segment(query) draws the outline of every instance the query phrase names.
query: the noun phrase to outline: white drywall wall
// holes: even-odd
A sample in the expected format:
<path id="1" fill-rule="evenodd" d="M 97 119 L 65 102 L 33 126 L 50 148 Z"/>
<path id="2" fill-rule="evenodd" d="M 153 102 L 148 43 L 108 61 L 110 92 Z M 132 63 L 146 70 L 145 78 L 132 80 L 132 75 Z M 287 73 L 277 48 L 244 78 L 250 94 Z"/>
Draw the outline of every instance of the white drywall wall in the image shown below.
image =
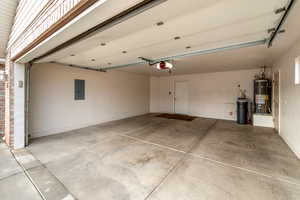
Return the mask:
<path id="1" fill-rule="evenodd" d="M 174 97 L 175 81 L 187 81 L 189 89 L 189 114 L 199 116 L 213 118 L 233 120 L 236 119 L 236 100 L 239 94 L 238 85 L 247 90 L 247 94 L 252 101 L 253 93 L 253 83 L 254 75 L 258 73 L 261 69 L 254 69 L 250 70 L 232 71 L 212 73 L 204 73 L 189 75 L 185 75 L 165 77 L 151 77 L 151 93 L 150 112 L 167 112 L 171 113 L 174 112 Z M 231 111 L 234 115 L 229 115 Z M 170 91 L 172 95 L 168 95 Z"/>
<path id="2" fill-rule="evenodd" d="M 300 158 L 300 131 L 299 133 L 300 127 L 300 85 L 295 85 L 295 61 L 296 57 L 300 56 L 300 41 L 299 41 L 283 56 L 275 63 L 273 71 L 279 70 L 280 74 L 280 131 L 279 129 L 280 134 L 299 158 Z"/>
<path id="3" fill-rule="evenodd" d="M 25 109 L 24 111 L 25 105 L 25 66 L 24 64 L 14 63 L 14 104 L 13 102 L 14 110 L 14 149 L 18 149 L 26 147 L 25 146 Z"/>
<path id="4" fill-rule="evenodd" d="M 149 112 L 150 77 L 126 72 L 114 71 L 110 71 L 106 73 L 78 69 L 56 64 L 42 64 L 34 65 L 31 74 L 31 91 L 30 114 L 30 133 L 32 137 L 37 137 L 61 132 L 88 126 L 100 123 L 144 114 Z M 85 80 L 86 100 L 78 101 L 74 101 L 74 79 L 81 79 Z"/>
<path id="5" fill-rule="evenodd" d="M 160 87 L 159 87 L 160 85 L 156 83 L 160 81 L 159 77 L 151 77 L 150 80 L 151 85 L 150 86 L 150 103 L 151 101 L 150 108 L 151 112 L 160 112 L 159 101 L 160 101 Z"/>

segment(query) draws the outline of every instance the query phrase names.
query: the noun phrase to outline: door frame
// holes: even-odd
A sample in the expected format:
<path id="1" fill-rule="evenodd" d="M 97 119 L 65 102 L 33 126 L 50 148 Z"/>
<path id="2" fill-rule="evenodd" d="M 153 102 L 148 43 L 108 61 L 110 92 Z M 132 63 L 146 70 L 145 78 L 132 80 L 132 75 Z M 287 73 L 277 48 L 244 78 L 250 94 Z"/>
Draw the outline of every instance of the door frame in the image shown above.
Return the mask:
<path id="1" fill-rule="evenodd" d="M 280 93 L 281 95 L 280 87 L 281 89 L 280 84 L 281 83 L 280 78 L 281 76 L 280 69 L 276 69 L 278 70 L 273 71 L 272 78 L 272 108 L 273 116 L 274 128 L 276 128 L 275 123 L 275 92 L 274 93 L 275 89 L 274 84 L 275 78 L 275 74 L 278 73 L 278 117 L 277 115 L 278 119 L 278 134 L 280 134 L 281 130 L 280 132 L 281 128 L 280 124 L 281 118 L 280 116 L 281 112 L 281 98 Z"/>
<path id="2" fill-rule="evenodd" d="M 173 87 L 173 92 L 174 90 L 173 95 L 173 113 L 176 114 L 176 100 L 175 102 L 176 94 L 176 83 L 180 83 L 184 82 L 186 83 L 188 88 L 190 87 L 188 87 L 189 85 L 189 81 L 187 80 L 174 80 Z M 187 105 L 188 103 L 188 109 L 186 114 L 188 115 L 190 114 L 189 110 L 190 106 L 190 97 L 189 88 L 188 90 L 188 100 Z"/>

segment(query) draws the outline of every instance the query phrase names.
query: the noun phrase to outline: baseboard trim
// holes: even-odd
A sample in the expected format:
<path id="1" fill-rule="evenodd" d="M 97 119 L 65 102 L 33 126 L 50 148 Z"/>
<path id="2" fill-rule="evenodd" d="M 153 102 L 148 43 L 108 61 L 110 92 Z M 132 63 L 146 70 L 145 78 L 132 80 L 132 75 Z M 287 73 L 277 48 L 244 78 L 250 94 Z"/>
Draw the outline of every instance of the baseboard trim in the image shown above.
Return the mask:
<path id="1" fill-rule="evenodd" d="M 217 117 L 208 115 L 204 115 L 193 113 L 188 113 L 187 115 L 198 117 L 211 119 L 224 120 L 232 121 L 236 121 L 236 119 L 232 118 L 221 117 Z M 168 113 L 172 114 L 170 113 L 174 114 L 174 112 L 150 112 L 150 114 L 159 114 Z"/>
<path id="2" fill-rule="evenodd" d="M 190 115 L 192 116 L 206 118 L 213 119 L 222 120 L 235 121 L 235 119 L 222 117 L 218 117 L 206 115 L 195 114 L 191 113 Z"/>
<path id="3" fill-rule="evenodd" d="M 78 124 L 75 126 L 69 126 L 54 128 L 46 130 L 30 131 L 31 138 L 37 138 L 47 136 L 54 135 L 66 132 L 88 127 L 102 124 L 109 123 L 121 120 L 128 119 L 149 114 L 149 112 L 145 112 L 137 115 L 135 115 L 119 118 L 114 119 L 110 119 L 102 121 L 90 123 L 86 123 Z"/>

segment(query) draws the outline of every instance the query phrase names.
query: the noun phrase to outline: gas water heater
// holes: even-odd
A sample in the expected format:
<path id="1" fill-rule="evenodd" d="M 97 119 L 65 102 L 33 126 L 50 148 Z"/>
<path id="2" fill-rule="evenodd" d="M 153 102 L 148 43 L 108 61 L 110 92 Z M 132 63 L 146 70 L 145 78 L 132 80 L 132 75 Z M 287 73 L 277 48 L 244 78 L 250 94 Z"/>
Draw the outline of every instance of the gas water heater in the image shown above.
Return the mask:
<path id="1" fill-rule="evenodd" d="M 254 102 L 255 110 L 254 108 L 255 113 L 259 113 L 264 114 L 271 113 L 271 99 L 272 83 L 269 79 L 265 78 L 265 69 L 264 67 L 263 71 L 260 76 L 255 79 L 254 82 Z"/>

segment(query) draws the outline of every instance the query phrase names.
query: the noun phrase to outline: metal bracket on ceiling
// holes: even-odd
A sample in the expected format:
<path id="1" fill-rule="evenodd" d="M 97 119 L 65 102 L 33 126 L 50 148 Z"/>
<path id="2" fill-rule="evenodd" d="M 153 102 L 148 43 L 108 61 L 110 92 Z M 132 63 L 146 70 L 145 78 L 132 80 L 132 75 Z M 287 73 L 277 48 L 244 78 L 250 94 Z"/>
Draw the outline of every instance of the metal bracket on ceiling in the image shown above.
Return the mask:
<path id="1" fill-rule="evenodd" d="M 146 58 L 142 57 L 137 57 L 140 59 L 144 61 L 150 65 L 151 66 L 156 64 L 160 62 Z"/>
<path id="2" fill-rule="evenodd" d="M 280 8 L 275 11 L 275 14 L 280 14 L 278 13 L 284 12 L 284 13 L 281 18 L 279 22 L 274 31 L 272 31 L 272 33 L 269 39 L 268 44 L 268 48 L 272 47 L 273 43 L 273 42 L 275 39 L 277 35 L 277 34 L 281 32 L 281 29 L 285 21 L 286 20 L 291 9 L 294 5 L 296 1 L 297 0 L 290 0 L 287 6 L 283 8 Z"/>
<path id="3" fill-rule="evenodd" d="M 275 10 L 275 14 L 280 14 L 282 12 L 286 11 L 286 7 L 281 7 L 283 8 L 279 8 Z"/>
<path id="4" fill-rule="evenodd" d="M 276 29 L 275 28 L 271 28 L 266 31 L 269 33 L 269 34 L 274 32 Z M 281 29 L 283 30 L 278 31 L 278 34 L 285 33 L 286 32 L 285 29 Z"/>

